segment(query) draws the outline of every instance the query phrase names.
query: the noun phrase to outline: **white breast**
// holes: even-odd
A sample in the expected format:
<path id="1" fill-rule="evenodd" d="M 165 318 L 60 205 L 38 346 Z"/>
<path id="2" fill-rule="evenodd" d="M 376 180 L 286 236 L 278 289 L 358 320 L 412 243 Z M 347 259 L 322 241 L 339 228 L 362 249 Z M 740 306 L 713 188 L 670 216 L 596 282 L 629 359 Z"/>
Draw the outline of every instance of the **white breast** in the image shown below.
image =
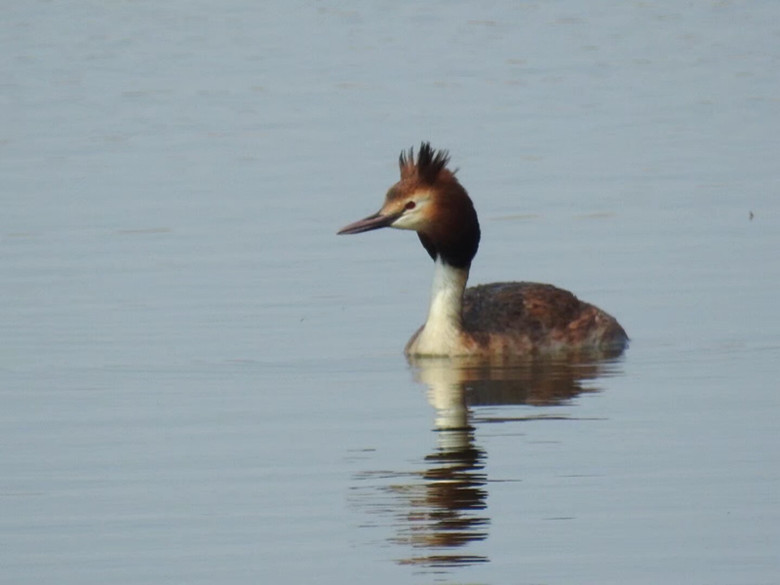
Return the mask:
<path id="1" fill-rule="evenodd" d="M 406 350 L 408 354 L 417 355 L 452 355 L 461 353 L 462 335 L 462 324 L 461 319 L 463 294 L 468 276 L 468 270 L 455 268 L 436 259 L 435 269 L 428 316 L 422 329 Z"/>

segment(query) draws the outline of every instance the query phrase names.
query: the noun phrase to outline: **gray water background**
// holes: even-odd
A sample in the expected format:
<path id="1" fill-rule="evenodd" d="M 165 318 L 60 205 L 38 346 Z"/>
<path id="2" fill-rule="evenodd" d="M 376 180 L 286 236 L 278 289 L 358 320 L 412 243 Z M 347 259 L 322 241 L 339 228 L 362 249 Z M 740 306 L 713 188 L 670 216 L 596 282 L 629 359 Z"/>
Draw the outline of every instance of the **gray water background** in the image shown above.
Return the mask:
<path id="1" fill-rule="evenodd" d="M 0 265 L 0 582 L 7 583 L 480 583 L 603 583 L 776 584 L 780 578 L 780 392 L 779 229 L 780 5 L 774 2 L 495 2 L 491 3 L 153 2 L 7 2 L 0 25 Z M 560 285 L 616 315 L 632 337 L 631 349 L 620 359 L 541 371 L 509 370 L 505 377 L 530 383 L 529 395 L 481 393 L 489 375 L 478 371 L 465 386 L 471 430 L 447 443 L 433 387 L 400 351 L 425 314 L 432 265 L 413 234 L 391 231 L 336 238 L 336 229 L 375 210 L 397 176 L 396 155 L 422 139 L 448 150 L 482 217 L 483 241 L 470 281 L 532 280 Z M 466 454 L 453 474 L 445 461 L 452 452 Z"/>

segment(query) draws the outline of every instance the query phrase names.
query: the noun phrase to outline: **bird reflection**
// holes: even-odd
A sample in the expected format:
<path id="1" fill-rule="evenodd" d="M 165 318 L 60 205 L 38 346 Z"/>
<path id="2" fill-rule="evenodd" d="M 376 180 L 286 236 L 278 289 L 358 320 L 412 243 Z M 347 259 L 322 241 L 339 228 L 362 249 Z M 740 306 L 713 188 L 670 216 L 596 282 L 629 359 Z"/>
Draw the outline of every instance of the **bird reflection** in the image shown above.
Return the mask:
<path id="1" fill-rule="evenodd" d="M 517 405 L 550 406 L 563 404 L 585 391 L 596 391 L 593 381 L 619 372 L 620 364 L 613 355 L 580 355 L 556 359 L 502 360 L 497 361 L 481 358 L 409 358 L 415 379 L 427 386 L 429 401 L 435 410 L 436 447 L 422 459 L 422 471 L 384 472 L 364 472 L 357 477 L 363 489 L 357 493 L 367 497 L 360 502 L 371 512 L 390 519 L 394 533 L 389 542 L 412 548 L 412 552 L 396 560 L 402 564 L 434 569 L 488 562 L 489 558 L 474 549 L 487 538 L 490 521 L 487 510 L 489 480 L 484 470 L 487 454 L 477 443 L 474 431 L 484 423 L 518 421 L 547 417 L 531 415 L 511 417 L 501 414 L 500 410 L 481 408 L 487 406 Z"/>
<path id="2" fill-rule="evenodd" d="M 432 566 L 447 566 L 465 563 L 483 562 L 488 559 L 482 556 L 461 554 L 458 550 L 471 542 L 486 539 L 489 520 L 485 515 L 487 492 L 485 488 L 487 478 L 483 471 L 485 452 L 474 446 L 473 431 L 468 427 L 453 429 L 440 429 L 438 449 L 425 457 L 426 468 L 420 475 L 422 481 L 417 483 L 407 502 L 406 518 L 407 524 L 393 541 L 409 544 L 416 549 L 430 552 L 431 554 L 416 555 L 399 561 L 405 564 L 418 564 Z"/>

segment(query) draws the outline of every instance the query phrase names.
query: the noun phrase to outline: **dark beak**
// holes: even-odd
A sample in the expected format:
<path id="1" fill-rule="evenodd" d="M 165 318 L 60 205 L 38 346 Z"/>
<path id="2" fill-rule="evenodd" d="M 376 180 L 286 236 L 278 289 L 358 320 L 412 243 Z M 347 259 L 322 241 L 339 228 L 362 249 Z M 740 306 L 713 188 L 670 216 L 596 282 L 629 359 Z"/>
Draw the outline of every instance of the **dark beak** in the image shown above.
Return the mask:
<path id="1" fill-rule="evenodd" d="M 390 226 L 401 214 L 400 213 L 387 215 L 383 215 L 379 212 L 370 216 L 350 224 L 340 229 L 337 234 L 341 235 L 352 234 L 356 234 L 381 228 Z"/>

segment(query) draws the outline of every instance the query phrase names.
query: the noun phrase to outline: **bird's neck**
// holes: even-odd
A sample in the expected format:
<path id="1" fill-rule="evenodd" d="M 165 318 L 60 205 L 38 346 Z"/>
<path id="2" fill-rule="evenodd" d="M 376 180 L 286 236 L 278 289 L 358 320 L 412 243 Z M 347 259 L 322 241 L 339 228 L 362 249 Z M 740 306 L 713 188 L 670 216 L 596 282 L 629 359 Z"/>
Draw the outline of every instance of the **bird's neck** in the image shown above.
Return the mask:
<path id="1" fill-rule="evenodd" d="M 434 355 L 441 355 L 450 354 L 455 347 L 461 342 L 462 326 L 462 312 L 463 296 L 469 272 L 468 265 L 464 268 L 456 268 L 438 258 L 436 260 L 428 316 L 424 326 L 417 339 L 418 353 Z"/>

